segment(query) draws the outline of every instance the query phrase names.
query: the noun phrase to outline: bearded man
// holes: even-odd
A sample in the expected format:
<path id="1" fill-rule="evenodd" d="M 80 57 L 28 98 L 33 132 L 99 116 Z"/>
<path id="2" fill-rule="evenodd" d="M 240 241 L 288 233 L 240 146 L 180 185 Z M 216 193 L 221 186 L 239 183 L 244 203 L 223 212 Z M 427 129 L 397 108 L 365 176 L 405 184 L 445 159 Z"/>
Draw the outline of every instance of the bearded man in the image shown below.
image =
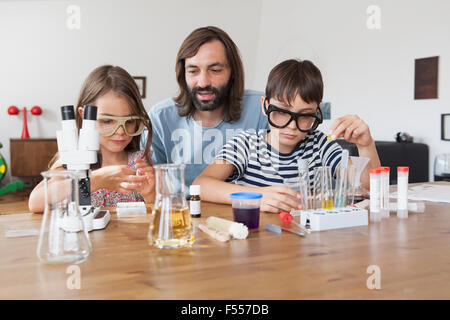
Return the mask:
<path id="1" fill-rule="evenodd" d="M 179 93 L 177 97 L 167 99 L 154 105 L 148 112 L 153 126 L 152 147 L 152 159 L 154 164 L 165 163 L 182 163 L 186 165 L 185 174 L 185 182 L 188 187 L 193 181 L 214 158 L 216 154 L 228 140 L 243 130 L 253 129 L 257 132 L 268 129 L 267 119 L 260 110 L 260 100 L 264 93 L 250 90 L 244 90 L 244 71 L 238 48 L 229 36 L 222 30 L 216 27 L 209 26 L 196 29 L 184 40 L 177 54 L 176 75 L 179 86 Z M 145 145 L 147 136 L 143 136 L 141 140 Z"/>

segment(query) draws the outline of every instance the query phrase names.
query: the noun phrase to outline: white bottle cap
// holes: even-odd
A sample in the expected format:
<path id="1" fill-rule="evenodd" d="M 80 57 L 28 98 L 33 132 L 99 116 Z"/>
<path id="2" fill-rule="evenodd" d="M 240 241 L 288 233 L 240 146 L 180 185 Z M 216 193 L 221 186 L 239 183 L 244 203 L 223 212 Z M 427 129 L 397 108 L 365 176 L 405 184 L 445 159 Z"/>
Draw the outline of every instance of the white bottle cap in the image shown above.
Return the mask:
<path id="1" fill-rule="evenodd" d="M 191 185 L 190 188 L 190 192 L 191 196 L 196 195 L 200 195 L 200 185 Z"/>

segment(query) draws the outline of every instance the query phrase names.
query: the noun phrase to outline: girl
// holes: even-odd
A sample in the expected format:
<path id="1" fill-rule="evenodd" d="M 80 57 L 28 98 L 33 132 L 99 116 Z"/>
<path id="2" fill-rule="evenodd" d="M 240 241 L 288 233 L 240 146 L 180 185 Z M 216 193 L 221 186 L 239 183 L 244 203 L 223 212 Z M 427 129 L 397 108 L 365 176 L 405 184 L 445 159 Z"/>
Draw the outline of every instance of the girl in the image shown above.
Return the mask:
<path id="1" fill-rule="evenodd" d="M 150 135 L 144 151 L 138 149 L 140 144 L 141 133 L 146 128 L 151 135 L 152 129 L 150 120 L 142 103 L 138 88 L 134 80 L 127 71 L 117 66 L 105 65 L 94 69 L 85 81 L 81 89 L 76 107 L 76 122 L 79 130 L 82 124 L 84 105 L 97 105 L 97 128 L 100 133 L 101 168 L 91 172 L 90 182 L 91 186 L 91 202 L 94 207 L 103 207 L 114 206 L 119 202 L 141 201 L 154 202 L 154 174 L 150 159 L 149 148 L 151 141 Z M 42 181 L 34 189 L 30 195 L 29 202 L 29 207 L 32 212 L 42 212 L 44 208 L 44 187 Z M 49 165 L 51 170 L 64 170 L 56 155 Z"/>
<path id="2" fill-rule="evenodd" d="M 237 135 L 229 141 L 216 156 L 216 160 L 202 172 L 193 183 L 201 185 L 203 200 L 222 203 L 231 203 L 229 195 L 235 192 L 262 192 L 261 210 L 276 213 L 293 209 L 301 209 L 295 199 L 301 195 L 283 184 L 285 180 L 298 176 L 297 159 L 306 159 L 309 164 L 310 181 L 314 168 L 320 166 L 331 166 L 333 175 L 341 159 L 342 148 L 334 141 L 327 141 L 325 134 L 316 130 L 323 118 L 319 107 L 323 96 L 323 85 L 321 73 L 317 67 L 309 61 L 300 61 L 291 59 L 283 62 L 273 68 L 269 75 L 265 95 L 261 100 L 262 111 L 268 118 L 270 131 L 263 134 L 247 131 Z M 362 185 L 368 188 L 369 182 L 369 168 L 379 167 L 380 163 L 373 139 L 370 134 L 369 127 L 357 115 L 347 115 L 336 120 L 331 127 L 332 140 L 342 137 L 348 141 L 356 144 L 360 156 L 370 158 L 369 164 L 361 175 Z"/>

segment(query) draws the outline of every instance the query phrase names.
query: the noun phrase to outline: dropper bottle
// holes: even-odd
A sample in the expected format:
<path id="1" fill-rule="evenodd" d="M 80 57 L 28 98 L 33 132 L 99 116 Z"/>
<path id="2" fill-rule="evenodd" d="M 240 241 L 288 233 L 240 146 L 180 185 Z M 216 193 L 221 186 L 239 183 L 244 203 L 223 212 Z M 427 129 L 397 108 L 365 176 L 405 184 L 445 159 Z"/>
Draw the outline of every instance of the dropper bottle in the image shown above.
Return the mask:
<path id="1" fill-rule="evenodd" d="M 192 218 L 200 218 L 201 216 L 201 206 L 200 189 L 200 185 L 191 185 L 189 191 L 190 189 L 190 193 L 191 197 L 189 199 L 190 214 Z"/>

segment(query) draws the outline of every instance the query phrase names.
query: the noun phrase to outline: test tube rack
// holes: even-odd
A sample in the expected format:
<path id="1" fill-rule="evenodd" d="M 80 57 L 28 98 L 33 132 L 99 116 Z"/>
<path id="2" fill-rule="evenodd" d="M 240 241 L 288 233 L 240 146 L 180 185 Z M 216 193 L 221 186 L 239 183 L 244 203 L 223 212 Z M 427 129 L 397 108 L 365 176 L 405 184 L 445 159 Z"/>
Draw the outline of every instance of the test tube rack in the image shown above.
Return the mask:
<path id="1" fill-rule="evenodd" d="M 341 208 L 325 209 L 303 210 L 292 210 L 291 213 L 293 217 L 300 217 L 300 224 L 306 228 L 308 223 L 311 231 L 322 231 L 326 230 L 360 226 L 368 225 L 368 212 L 367 210 L 349 206 Z"/>

